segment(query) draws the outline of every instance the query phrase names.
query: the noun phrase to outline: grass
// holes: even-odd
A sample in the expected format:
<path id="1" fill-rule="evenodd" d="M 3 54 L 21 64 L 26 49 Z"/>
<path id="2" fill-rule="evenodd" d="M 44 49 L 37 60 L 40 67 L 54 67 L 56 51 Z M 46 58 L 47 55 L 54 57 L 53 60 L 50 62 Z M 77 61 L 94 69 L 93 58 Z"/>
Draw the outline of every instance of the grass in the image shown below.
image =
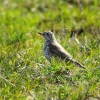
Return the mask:
<path id="1" fill-rule="evenodd" d="M 53 0 L 49 1 L 43 0 L 45 1 L 37 0 L 31 1 L 23 0 L 1 0 L 0 3 L 0 100 L 95 100 L 100 100 L 100 24 L 99 20 L 100 12 L 99 14 L 100 8 L 99 9 L 100 2 L 97 0 L 81 0 L 79 3 L 78 0 L 69 1 L 59 0 L 57 2 Z M 43 45 L 44 41 L 42 37 L 36 33 L 39 31 L 44 31 L 47 30 L 54 30 L 57 40 L 62 44 L 64 48 L 72 54 L 74 58 L 81 62 L 86 68 L 85 70 L 78 68 L 76 65 L 72 64 L 69 65 L 63 62 L 53 59 L 52 64 L 49 63 L 45 58 L 43 54 Z M 76 30 L 81 28 L 85 31 L 81 35 L 70 39 L 70 35 L 72 30 Z"/>

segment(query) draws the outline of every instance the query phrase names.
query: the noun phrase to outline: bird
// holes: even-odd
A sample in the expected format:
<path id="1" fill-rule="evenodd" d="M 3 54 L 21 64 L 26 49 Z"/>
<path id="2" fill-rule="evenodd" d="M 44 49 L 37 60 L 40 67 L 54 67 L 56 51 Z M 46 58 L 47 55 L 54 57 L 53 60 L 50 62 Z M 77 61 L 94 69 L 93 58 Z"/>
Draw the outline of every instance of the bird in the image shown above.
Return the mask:
<path id="1" fill-rule="evenodd" d="M 37 33 L 43 36 L 45 40 L 44 47 L 44 54 L 47 60 L 51 63 L 52 57 L 58 58 L 65 61 L 65 62 L 69 62 L 67 61 L 72 62 L 78 66 L 78 67 L 85 68 L 83 65 L 73 58 L 73 56 L 64 49 L 58 42 L 53 32 L 49 31 L 44 31 L 46 32 L 39 32 Z"/>
<path id="2" fill-rule="evenodd" d="M 74 38 L 72 37 L 78 36 L 84 32 L 85 31 L 81 28 L 76 30 L 72 29 L 71 32 L 70 38 Z"/>

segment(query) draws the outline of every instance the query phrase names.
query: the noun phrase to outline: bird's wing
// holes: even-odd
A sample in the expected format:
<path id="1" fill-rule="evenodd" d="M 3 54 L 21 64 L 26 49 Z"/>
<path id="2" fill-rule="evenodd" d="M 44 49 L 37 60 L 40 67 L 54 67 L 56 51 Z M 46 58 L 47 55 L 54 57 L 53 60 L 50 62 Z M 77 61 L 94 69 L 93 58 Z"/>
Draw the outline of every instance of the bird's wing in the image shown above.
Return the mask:
<path id="1" fill-rule="evenodd" d="M 62 47 L 59 43 L 54 44 L 56 43 L 50 43 L 49 46 L 49 50 L 53 56 L 61 58 L 63 60 L 70 60 L 74 58 Z"/>
<path id="2" fill-rule="evenodd" d="M 67 61 L 65 62 L 70 61 L 71 61 L 75 63 L 77 65 L 82 68 L 86 68 L 84 66 L 75 60 L 72 56 L 72 55 L 69 54 L 61 45 L 57 43 L 58 44 L 54 43 L 50 43 L 49 46 L 49 51 L 51 52 L 52 56 L 58 57 L 61 58 L 61 59 Z"/>

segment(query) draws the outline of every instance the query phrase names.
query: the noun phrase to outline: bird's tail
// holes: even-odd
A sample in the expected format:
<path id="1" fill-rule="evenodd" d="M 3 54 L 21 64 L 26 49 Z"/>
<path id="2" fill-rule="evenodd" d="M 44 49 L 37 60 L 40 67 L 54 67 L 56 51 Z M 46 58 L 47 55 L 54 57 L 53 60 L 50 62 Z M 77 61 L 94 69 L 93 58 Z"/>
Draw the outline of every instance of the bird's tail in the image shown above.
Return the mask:
<path id="1" fill-rule="evenodd" d="M 82 64 L 77 61 L 73 59 L 72 60 L 73 62 L 80 67 L 85 69 L 85 68 Z"/>

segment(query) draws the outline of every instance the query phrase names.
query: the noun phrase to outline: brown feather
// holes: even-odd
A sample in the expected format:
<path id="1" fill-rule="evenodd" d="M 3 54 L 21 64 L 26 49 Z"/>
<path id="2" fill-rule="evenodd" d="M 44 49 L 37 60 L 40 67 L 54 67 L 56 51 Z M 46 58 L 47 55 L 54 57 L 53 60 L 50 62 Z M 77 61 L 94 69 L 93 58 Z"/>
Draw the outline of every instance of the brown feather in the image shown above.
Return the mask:
<path id="1" fill-rule="evenodd" d="M 54 54 L 51 56 L 59 57 L 63 60 L 67 60 L 65 59 L 69 60 L 74 58 L 67 52 L 66 51 L 61 45 L 56 42 L 52 42 L 54 43 L 51 43 L 47 46 L 49 46 L 49 52 L 50 50 L 51 54 Z"/>
<path id="2" fill-rule="evenodd" d="M 61 59 L 66 61 L 66 62 L 70 61 L 73 62 L 80 67 L 84 68 L 85 67 L 74 59 L 73 60 L 73 56 L 66 51 L 59 43 L 55 41 L 56 42 L 52 42 L 48 45 L 49 47 L 49 51 L 51 52 L 52 56 L 57 57 L 59 57 Z"/>

